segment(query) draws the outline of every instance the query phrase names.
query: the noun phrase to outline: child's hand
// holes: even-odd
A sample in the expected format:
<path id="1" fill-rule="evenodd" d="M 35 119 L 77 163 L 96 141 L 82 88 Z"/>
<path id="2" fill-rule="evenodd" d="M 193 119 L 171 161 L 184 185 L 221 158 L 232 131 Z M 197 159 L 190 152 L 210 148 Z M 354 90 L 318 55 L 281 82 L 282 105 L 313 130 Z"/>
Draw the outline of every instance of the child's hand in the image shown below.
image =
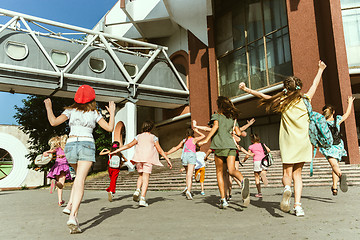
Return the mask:
<path id="1" fill-rule="evenodd" d="M 172 162 L 171 164 L 170 160 L 167 161 L 169 169 L 172 169 Z"/>
<path id="2" fill-rule="evenodd" d="M 246 84 L 243 82 L 242 81 L 239 85 L 239 88 L 240 90 L 244 90 L 246 88 Z"/>
<path id="3" fill-rule="evenodd" d="M 197 126 L 197 122 L 198 121 L 194 120 L 192 122 L 194 128 L 198 127 Z"/>
<path id="4" fill-rule="evenodd" d="M 327 66 L 326 65 L 323 61 L 320 60 L 318 64 L 319 69 L 320 69 L 324 70 Z"/>
<path id="5" fill-rule="evenodd" d="M 110 114 L 114 114 L 116 109 L 116 105 L 115 105 L 114 101 L 110 101 L 109 103 L 109 107 L 107 106 L 105 106 L 107 110 Z"/>
<path id="6" fill-rule="evenodd" d="M 349 96 L 348 95 L 348 100 L 347 100 L 350 105 L 351 102 L 352 104 L 355 99 L 355 97 Z"/>
<path id="7" fill-rule="evenodd" d="M 45 107 L 48 109 L 48 108 L 51 109 L 52 107 L 52 103 L 50 98 L 48 98 L 44 100 Z"/>
<path id="8" fill-rule="evenodd" d="M 45 157 L 49 156 L 50 155 L 46 152 L 44 152 L 43 155 Z"/>
<path id="9" fill-rule="evenodd" d="M 248 119 L 247 123 L 252 125 L 255 121 L 255 119 L 253 118 L 249 120 Z"/>
<path id="10" fill-rule="evenodd" d="M 184 172 L 185 170 L 185 168 L 181 168 L 180 171 L 180 172 Z"/>
<path id="11" fill-rule="evenodd" d="M 207 140 L 203 140 L 203 141 L 198 142 L 199 147 L 207 143 L 208 141 Z"/>

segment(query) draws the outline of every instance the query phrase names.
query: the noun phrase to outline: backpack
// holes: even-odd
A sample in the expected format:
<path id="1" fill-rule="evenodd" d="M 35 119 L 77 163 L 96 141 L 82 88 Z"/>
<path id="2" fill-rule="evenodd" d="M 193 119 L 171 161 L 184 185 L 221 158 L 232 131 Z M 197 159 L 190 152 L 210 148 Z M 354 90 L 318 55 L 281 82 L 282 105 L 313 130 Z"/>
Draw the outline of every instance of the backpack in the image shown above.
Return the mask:
<path id="1" fill-rule="evenodd" d="M 264 144 L 262 142 L 261 145 L 263 149 L 265 156 L 261 161 L 261 163 L 264 167 L 268 167 L 272 165 L 274 161 L 273 160 L 272 156 L 270 152 L 267 152 L 267 151 Z"/>
<path id="2" fill-rule="evenodd" d="M 314 147 L 314 154 L 313 158 L 315 157 L 317 149 L 317 147 L 328 148 L 332 146 L 333 142 L 333 138 L 327 122 L 325 118 L 322 114 L 315 112 L 312 109 L 311 103 L 309 102 L 308 98 L 304 97 L 303 99 L 308 112 L 309 118 L 309 137 L 311 142 Z M 310 166 L 310 176 L 314 175 L 313 174 L 313 161 L 312 159 Z"/>
<path id="3" fill-rule="evenodd" d="M 337 118 L 335 115 L 334 124 L 332 125 L 328 123 L 328 126 L 332 134 L 333 140 L 333 145 L 337 145 L 341 143 L 341 134 L 338 129 L 336 124 Z"/>
<path id="4" fill-rule="evenodd" d="M 115 155 L 111 156 L 111 157 L 109 161 L 109 167 L 114 168 L 119 168 L 120 166 L 121 159 L 120 158 L 118 155 Z"/>

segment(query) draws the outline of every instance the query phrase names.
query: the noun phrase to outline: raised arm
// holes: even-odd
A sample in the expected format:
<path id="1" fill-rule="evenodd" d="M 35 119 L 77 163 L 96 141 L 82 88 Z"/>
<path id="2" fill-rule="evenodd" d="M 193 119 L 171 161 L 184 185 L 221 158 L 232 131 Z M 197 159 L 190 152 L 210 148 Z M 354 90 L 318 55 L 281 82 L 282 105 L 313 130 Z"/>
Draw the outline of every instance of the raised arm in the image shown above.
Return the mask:
<path id="1" fill-rule="evenodd" d="M 259 98 L 266 99 L 270 99 L 271 97 L 272 96 L 259 92 L 260 91 L 253 90 L 249 88 L 247 88 L 244 82 L 241 82 L 239 85 L 239 89 L 244 91 L 255 96 Z"/>
<path id="2" fill-rule="evenodd" d="M 240 126 L 240 131 L 244 131 L 249 127 L 255 122 L 255 120 L 253 117 L 252 119 L 247 121 L 247 124 L 246 124 L 241 127 Z"/>
<path id="3" fill-rule="evenodd" d="M 52 103 L 50 99 L 48 98 L 44 100 L 45 106 L 47 112 L 47 116 L 50 124 L 52 126 L 57 126 L 63 123 L 68 119 L 65 115 L 61 114 L 60 116 L 56 117 L 55 116 L 53 112 L 52 105 Z"/>
<path id="4" fill-rule="evenodd" d="M 172 169 L 172 165 L 171 162 L 161 147 L 158 140 L 157 142 L 156 140 L 155 145 L 155 147 L 160 155 L 164 157 L 168 164 L 168 166 L 171 170 Z"/>
<path id="5" fill-rule="evenodd" d="M 203 139 L 204 137 L 205 139 L 205 135 L 202 133 L 196 128 L 194 130 L 195 134 L 196 133 L 200 135 L 200 136 L 194 138 L 195 144 L 197 144 L 195 143 Z"/>
<path id="6" fill-rule="evenodd" d="M 194 130 L 195 129 L 199 129 L 205 131 L 211 131 L 211 128 L 206 126 L 198 126 L 196 120 L 194 120 L 192 121 L 193 125 Z"/>
<path id="7" fill-rule="evenodd" d="M 355 98 L 351 96 L 349 96 L 348 99 L 348 105 L 347 109 L 345 113 L 342 117 L 342 120 L 338 123 L 340 124 L 346 120 L 349 116 L 351 113 L 353 102 Z"/>
<path id="8" fill-rule="evenodd" d="M 110 153 L 110 150 L 109 150 L 105 148 L 106 149 L 104 149 L 98 154 L 101 155 L 106 155 Z"/>
<path id="9" fill-rule="evenodd" d="M 110 154 L 114 154 L 128 149 L 136 145 L 138 142 L 135 138 L 133 141 L 125 145 L 114 151 L 109 153 Z"/>
<path id="10" fill-rule="evenodd" d="M 318 71 L 313 81 L 313 83 L 312 85 L 306 94 L 312 99 L 315 93 L 319 83 L 321 79 L 322 74 L 325 68 L 326 68 L 326 64 L 320 60 L 318 64 Z"/>
<path id="11" fill-rule="evenodd" d="M 182 140 L 178 145 L 172 148 L 164 154 L 168 155 L 174 152 L 183 147 L 184 142 Z"/>
<path id="12" fill-rule="evenodd" d="M 219 122 L 216 120 L 215 120 L 212 128 L 211 129 L 211 130 L 208 135 L 207 135 L 205 139 L 198 143 L 199 146 L 201 146 L 207 143 L 216 132 L 218 130 L 219 126 Z"/>
<path id="13" fill-rule="evenodd" d="M 114 121 L 115 115 L 115 109 L 116 107 L 114 102 L 112 101 L 109 102 L 109 108 L 107 105 L 106 108 L 110 115 L 109 122 L 106 122 L 103 118 L 99 120 L 98 124 L 105 130 L 109 132 L 112 132 L 114 128 L 114 124 L 115 120 Z"/>

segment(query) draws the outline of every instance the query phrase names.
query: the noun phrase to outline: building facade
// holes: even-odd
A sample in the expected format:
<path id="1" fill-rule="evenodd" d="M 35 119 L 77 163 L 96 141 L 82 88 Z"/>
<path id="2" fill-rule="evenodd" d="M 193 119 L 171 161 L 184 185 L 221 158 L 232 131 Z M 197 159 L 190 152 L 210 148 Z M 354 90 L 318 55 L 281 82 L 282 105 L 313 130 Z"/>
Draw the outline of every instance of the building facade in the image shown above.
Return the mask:
<path id="1" fill-rule="evenodd" d="M 341 128 L 348 155 L 345 161 L 352 164 L 360 162 L 358 141 L 359 127 L 355 117 L 360 115 L 360 57 L 360 2 L 355 0 L 292 1 L 288 0 L 249 0 L 245 1 L 227 0 L 176 1 L 172 0 L 120 0 L 104 17 L 95 28 L 114 34 L 167 46 L 170 57 L 180 72 L 187 76 L 187 85 L 190 92 L 189 105 L 173 109 L 163 109 L 152 106 L 141 114 L 137 114 L 138 127 L 145 118 L 153 118 L 157 123 L 160 140 L 164 145 L 165 150 L 182 139 L 183 130 L 190 126 L 191 120 L 196 120 L 201 125 L 206 125 L 212 113 L 216 111 L 216 100 L 219 95 L 228 96 L 242 112 L 240 123 L 255 116 L 256 122 L 248 132 L 257 132 L 272 149 L 278 149 L 278 132 L 280 120 L 280 115 L 266 113 L 263 108 L 258 108 L 258 100 L 238 89 L 238 84 L 243 81 L 252 88 L 271 94 L 282 90 L 282 80 L 289 75 L 294 75 L 302 79 L 305 90 L 309 88 L 317 71 L 318 60 L 323 60 L 328 66 L 312 102 L 314 110 L 320 112 L 325 103 L 335 105 L 337 114 L 343 114 L 347 107 L 347 99 L 351 94 L 356 97 L 354 110 L 348 119 L 343 123 Z M 241 144 L 248 145 L 250 140 L 245 139 Z"/>

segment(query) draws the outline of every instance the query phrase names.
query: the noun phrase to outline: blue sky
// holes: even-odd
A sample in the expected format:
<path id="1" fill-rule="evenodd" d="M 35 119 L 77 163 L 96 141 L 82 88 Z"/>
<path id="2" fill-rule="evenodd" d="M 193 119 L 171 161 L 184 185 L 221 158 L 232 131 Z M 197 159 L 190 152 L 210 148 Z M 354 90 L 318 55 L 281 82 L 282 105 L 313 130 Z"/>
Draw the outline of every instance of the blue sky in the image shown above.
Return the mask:
<path id="1" fill-rule="evenodd" d="M 91 29 L 106 13 L 109 10 L 114 6 L 117 0 L 71 0 L 73 1 L 67 0 L 58 1 L 50 0 L 0 0 L 0 8 L 43 18 L 60 22 Z M 26 95 L 5 93 L 6 92 L 0 92 L 0 124 L 4 124 L 17 125 L 16 121 L 12 118 L 15 113 L 14 105 L 22 106 L 22 99 L 26 98 Z M 7 18 L 1 17 L 0 22 L 1 24 Z"/>

